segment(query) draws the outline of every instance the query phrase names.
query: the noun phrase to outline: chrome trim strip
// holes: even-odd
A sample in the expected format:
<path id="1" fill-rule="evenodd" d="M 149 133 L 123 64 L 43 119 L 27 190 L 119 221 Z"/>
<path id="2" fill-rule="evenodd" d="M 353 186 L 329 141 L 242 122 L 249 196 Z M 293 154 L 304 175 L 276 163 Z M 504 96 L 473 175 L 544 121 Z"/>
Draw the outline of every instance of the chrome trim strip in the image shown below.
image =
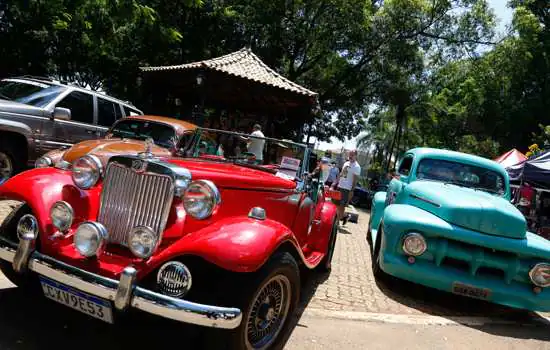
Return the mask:
<path id="1" fill-rule="evenodd" d="M 415 194 L 410 194 L 410 197 L 414 198 L 429 204 L 433 205 L 437 207 L 441 207 L 442 206 L 438 203 L 433 201 L 419 196 Z"/>
<path id="2" fill-rule="evenodd" d="M 156 293 L 137 286 L 133 283 L 128 284 L 123 273 L 119 282 L 72 266 L 35 251 L 30 254 L 28 269 L 58 282 L 108 300 L 115 301 L 117 294 L 128 296 L 129 304 L 135 308 L 152 314 L 182 322 L 208 327 L 227 329 L 233 329 L 238 327 L 242 320 L 242 312 L 237 308 L 220 307 L 200 304 Z M 0 238 L 0 258 L 11 262 L 17 251 L 17 245 L 1 236 Z M 132 268 L 128 266 L 125 270 Z"/>

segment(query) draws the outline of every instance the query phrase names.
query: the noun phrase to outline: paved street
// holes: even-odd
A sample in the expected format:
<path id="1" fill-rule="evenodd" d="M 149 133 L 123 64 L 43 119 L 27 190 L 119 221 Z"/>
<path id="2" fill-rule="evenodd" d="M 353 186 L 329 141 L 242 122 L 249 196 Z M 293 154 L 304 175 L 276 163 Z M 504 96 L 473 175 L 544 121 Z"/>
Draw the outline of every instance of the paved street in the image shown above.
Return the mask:
<path id="1" fill-rule="evenodd" d="M 376 284 L 371 271 L 370 252 L 365 236 L 369 213 L 359 211 L 359 224 L 348 223 L 339 233 L 333 264 L 333 271 L 329 276 L 310 273 L 305 276 L 300 314 L 286 344 L 288 349 L 341 349 L 386 348 L 403 344 L 412 349 L 425 349 L 432 343 L 437 348 L 466 348 L 473 349 L 500 346 L 511 348 L 545 348 L 545 343 L 550 339 L 548 322 L 539 314 L 515 310 L 469 299 L 456 297 L 401 281 L 390 281 L 387 285 Z M 168 347 L 172 338 L 165 335 L 166 329 L 178 332 L 180 325 L 150 317 L 128 318 L 110 327 L 71 310 L 60 307 L 37 296 L 31 300 L 17 291 L 4 277 L 0 276 L 0 349 L 39 349 L 44 337 L 55 337 L 63 340 L 58 347 L 66 348 L 87 338 L 84 348 L 120 344 L 120 334 L 141 329 L 147 330 L 148 338 L 164 339 Z M 187 334 L 195 346 L 201 348 L 205 340 L 205 333 L 192 327 Z M 8 213 L 13 202 L 0 202 L 0 220 Z M 149 340 L 135 339 L 128 342 L 142 349 L 148 344 Z M 465 340 L 472 338 L 473 343 Z"/>

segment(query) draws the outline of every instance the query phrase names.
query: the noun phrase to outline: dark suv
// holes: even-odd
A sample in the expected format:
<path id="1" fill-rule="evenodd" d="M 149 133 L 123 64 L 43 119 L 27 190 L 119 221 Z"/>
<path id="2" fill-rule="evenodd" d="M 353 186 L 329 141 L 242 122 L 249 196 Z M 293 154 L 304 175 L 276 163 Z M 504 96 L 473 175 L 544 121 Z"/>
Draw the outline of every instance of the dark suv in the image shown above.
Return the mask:
<path id="1" fill-rule="evenodd" d="M 144 114 L 131 104 L 111 97 L 101 93 L 60 83 L 44 78 L 21 77 L 0 80 L 0 184 L 14 174 L 30 165 L 41 155 L 51 150 L 68 146 L 81 141 L 103 137 L 110 126 L 118 119 L 125 116 L 138 115 Z"/>

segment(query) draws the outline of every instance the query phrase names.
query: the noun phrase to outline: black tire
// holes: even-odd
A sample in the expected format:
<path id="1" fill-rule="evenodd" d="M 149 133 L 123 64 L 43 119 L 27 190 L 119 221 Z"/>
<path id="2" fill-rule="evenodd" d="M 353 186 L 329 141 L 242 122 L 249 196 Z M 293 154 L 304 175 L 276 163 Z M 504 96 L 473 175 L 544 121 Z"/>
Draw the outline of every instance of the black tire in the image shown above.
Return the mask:
<path id="1" fill-rule="evenodd" d="M 358 196 L 354 195 L 350 201 L 350 205 L 351 203 L 354 207 L 355 206 L 359 207 L 361 202 L 361 198 Z"/>
<path id="2" fill-rule="evenodd" d="M 373 250 L 372 234 L 371 229 L 372 217 L 372 213 L 370 213 L 369 216 L 369 220 L 368 224 L 367 229 L 366 239 L 368 243 L 370 248 L 371 248 L 371 253 Z M 371 254 L 372 256 L 372 253 Z"/>
<path id="3" fill-rule="evenodd" d="M 0 185 L 7 180 L 7 179 L 24 170 L 26 160 L 21 159 L 23 158 L 19 153 L 12 145 L 8 144 L 8 140 L 2 140 L 0 143 Z M 7 161 L 10 165 L 11 169 L 8 173 L 3 169 Z"/>
<path id="4" fill-rule="evenodd" d="M 372 251 L 372 258 L 371 256 L 372 264 L 372 268 L 373 274 L 376 280 L 380 281 L 384 281 L 385 280 L 387 276 L 380 266 L 380 255 L 382 235 L 383 233 L 379 228 L 376 240 L 376 242 Z"/>
<path id="5" fill-rule="evenodd" d="M 298 264 L 290 253 L 284 252 L 275 254 L 255 275 L 236 290 L 234 296 L 240 300 L 239 306 L 243 314 L 241 325 L 228 333 L 231 349 L 247 350 L 252 349 L 270 349 L 280 347 L 286 333 L 291 322 L 299 300 L 300 286 L 300 276 Z M 259 342 L 254 343 L 254 331 L 258 330 L 258 322 L 261 313 L 265 313 L 264 317 L 272 317 L 276 311 L 265 302 L 260 302 L 260 295 L 264 293 L 266 299 L 273 297 L 269 293 L 276 288 L 266 291 L 265 287 L 280 286 L 287 290 L 287 299 L 281 298 L 281 310 L 286 309 L 282 323 L 272 324 L 277 328 L 269 331 L 270 324 L 265 328 L 269 330 L 268 335 L 272 333 L 270 338 L 263 339 Z M 248 325 L 256 324 L 256 327 L 249 329 Z M 288 301 L 288 307 L 282 304 Z M 263 320 L 263 322 L 272 322 L 272 320 Z M 264 305 L 269 306 L 266 312 Z"/>
<path id="6" fill-rule="evenodd" d="M 11 282 L 25 291 L 34 292 L 38 287 L 38 282 L 36 276 L 26 273 L 19 274 L 14 271 L 11 263 L 7 262 L 4 260 L 0 260 L 0 270 Z M 1 235 L 13 241 L 17 242 L 16 231 L 16 227 L 19 220 L 23 215 L 31 213 L 31 208 L 27 205 L 21 205 L 13 210 L 5 219 L 0 228 L 0 235 Z"/>
<path id="7" fill-rule="evenodd" d="M 338 234 L 338 220 L 336 219 L 333 224 L 331 231 L 331 235 L 329 239 L 329 244 L 327 249 L 327 253 L 319 265 L 319 270 L 323 272 L 327 273 L 331 271 L 333 255 L 334 253 L 336 242 Z"/>

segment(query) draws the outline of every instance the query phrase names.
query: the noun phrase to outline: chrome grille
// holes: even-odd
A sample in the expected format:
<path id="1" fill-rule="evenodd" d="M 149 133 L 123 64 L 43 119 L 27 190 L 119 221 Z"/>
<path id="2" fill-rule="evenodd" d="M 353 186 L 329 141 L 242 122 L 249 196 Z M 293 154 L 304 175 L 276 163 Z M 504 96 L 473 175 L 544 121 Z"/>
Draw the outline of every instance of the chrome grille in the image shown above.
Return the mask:
<path id="1" fill-rule="evenodd" d="M 107 228 L 109 242 L 127 246 L 127 238 L 131 229 L 137 226 L 148 226 L 161 236 L 166 224 L 174 193 L 174 187 L 170 176 L 150 172 L 140 173 L 115 162 L 111 162 L 107 169 L 103 184 L 100 209 L 98 220 Z"/>

